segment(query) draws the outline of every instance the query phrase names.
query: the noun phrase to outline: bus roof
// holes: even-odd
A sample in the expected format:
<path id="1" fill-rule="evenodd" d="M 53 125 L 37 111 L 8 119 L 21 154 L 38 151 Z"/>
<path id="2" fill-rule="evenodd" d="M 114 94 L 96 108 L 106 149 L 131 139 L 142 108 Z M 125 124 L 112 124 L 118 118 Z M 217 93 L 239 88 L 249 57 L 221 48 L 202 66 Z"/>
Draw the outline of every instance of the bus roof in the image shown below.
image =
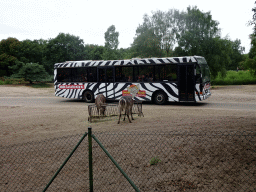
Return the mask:
<path id="1" fill-rule="evenodd" d="M 138 58 L 123 60 L 108 60 L 94 61 L 90 60 L 80 61 L 69 61 L 61 63 L 58 63 L 54 64 L 54 68 L 72 67 L 76 67 L 95 66 L 107 66 L 130 65 L 157 64 L 169 64 L 184 63 L 188 63 L 197 62 L 197 58 L 204 58 L 200 56 L 185 56 L 183 57 L 176 57 L 156 58 Z"/>

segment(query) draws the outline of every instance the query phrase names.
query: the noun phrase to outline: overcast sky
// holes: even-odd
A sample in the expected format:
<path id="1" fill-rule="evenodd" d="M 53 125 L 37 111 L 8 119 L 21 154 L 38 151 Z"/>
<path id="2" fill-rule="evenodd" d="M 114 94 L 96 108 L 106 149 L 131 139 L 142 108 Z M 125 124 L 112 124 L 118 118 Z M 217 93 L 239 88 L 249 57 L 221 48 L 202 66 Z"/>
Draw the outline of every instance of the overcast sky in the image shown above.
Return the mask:
<path id="1" fill-rule="evenodd" d="M 201 11 L 206 12 L 210 11 L 214 20 L 220 21 L 219 27 L 222 31 L 222 37 L 228 35 L 231 40 L 240 39 L 242 44 L 245 48 L 245 53 L 249 53 L 250 45 L 249 34 L 252 34 L 252 27 L 247 25 L 248 21 L 252 19 L 253 14 L 252 10 L 255 0 L 244 0 L 240 1 L 228 0 L 215 0 L 213 1 L 201 0 L 111 0 L 30 0 L 0 0 L 0 40 L 10 37 L 14 37 L 21 41 L 27 39 L 33 40 L 41 38 L 47 40 L 51 38 L 55 38 L 60 32 L 67 33 L 77 36 L 84 40 L 84 44 L 93 44 L 104 45 L 104 34 L 109 26 L 114 25 L 119 33 L 119 48 L 126 48 L 130 46 L 133 41 L 137 26 L 142 23 L 145 12 L 150 15 L 152 11 L 158 11 L 156 10 L 167 11 L 173 8 L 185 11 L 188 6 L 197 6 Z"/>

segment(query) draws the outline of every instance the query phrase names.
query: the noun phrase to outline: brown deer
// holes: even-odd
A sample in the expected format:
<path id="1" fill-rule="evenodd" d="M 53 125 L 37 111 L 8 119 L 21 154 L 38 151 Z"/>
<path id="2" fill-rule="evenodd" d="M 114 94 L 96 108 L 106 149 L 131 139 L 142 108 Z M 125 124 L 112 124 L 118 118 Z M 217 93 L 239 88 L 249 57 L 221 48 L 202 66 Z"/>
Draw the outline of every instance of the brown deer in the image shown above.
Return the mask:
<path id="1" fill-rule="evenodd" d="M 120 100 L 119 101 L 118 108 L 119 116 L 118 125 L 120 122 L 121 114 L 124 109 L 125 112 L 123 122 L 125 119 L 126 114 L 130 123 L 131 123 L 131 121 L 129 115 L 131 115 L 132 120 L 134 120 L 132 114 L 132 106 L 133 108 L 134 101 L 131 96 L 122 96 Z"/>
<path id="2" fill-rule="evenodd" d="M 103 94 L 99 94 L 99 96 L 98 94 L 95 100 L 95 104 L 97 108 L 98 115 L 100 118 L 101 114 L 103 116 L 105 115 L 106 105 L 106 99 L 104 95 Z"/>

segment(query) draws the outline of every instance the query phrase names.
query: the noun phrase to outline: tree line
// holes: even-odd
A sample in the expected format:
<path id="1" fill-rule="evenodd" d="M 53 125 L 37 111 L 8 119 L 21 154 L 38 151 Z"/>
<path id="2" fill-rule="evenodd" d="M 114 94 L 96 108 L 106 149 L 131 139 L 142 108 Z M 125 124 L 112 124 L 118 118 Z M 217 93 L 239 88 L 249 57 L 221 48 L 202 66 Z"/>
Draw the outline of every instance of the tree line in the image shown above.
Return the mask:
<path id="1" fill-rule="evenodd" d="M 29 40 L 19 41 L 18 39 L 10 37 L 0 41 L 0 77 L 4 76 L 13 77 L 23 77 L 31 82 L 46 78 L 53 74 L 53 64 L 58 62 L 82 60 L 110 60 L 129 59 L 137 57 L 141 58 L 156 57 L 164 57 L 187 56 L 197 55 L 205 57 L 209 65 L 212 77 L 216 77 L 219 72 L 225 77 L 226 70 L 235 70 L 239 67 L 248 67 L 248 63 L 256 62 L 256 57 L 254 57 L 256 53 L 256 31 L 252 36 L 252 47 L 249 54 L 249 57 L 243 54 L 244 50 L 239 39 L 232 41 L 227 37 L 221 38 L 221 32 L 218 21 L 213 20 L 210 12 L 202 12 L 196 7 L 188 7 L 185 12 L 174 9 L 167 11 L 158 11 L 154 12 L 150 15 L 145 14 L 143 18 L 143 23 L 138 25 L 134 39 L 130 47 L 124 49 L 122 48 L 118 49 L 119 42 L 118 38 L 120 34 L 116 30 L 114 25 L 111 25 L 104 34 L 105 40 L 105 45 L 101 46 L 93 44 L 85 44 L 83 40 L 76 36 L 70 34 L 60 33 L 57 37 L 47 40 Z M 251 24 L 255 25 L 255 15 Z"/>

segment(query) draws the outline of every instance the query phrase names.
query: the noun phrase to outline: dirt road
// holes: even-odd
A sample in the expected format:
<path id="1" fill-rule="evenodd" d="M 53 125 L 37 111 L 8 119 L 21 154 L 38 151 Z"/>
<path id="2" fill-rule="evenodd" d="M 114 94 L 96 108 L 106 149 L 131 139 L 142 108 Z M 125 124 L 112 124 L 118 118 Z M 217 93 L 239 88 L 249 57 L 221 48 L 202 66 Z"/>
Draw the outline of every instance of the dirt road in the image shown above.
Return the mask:
<path id="1" fill-rule="evenodd" d="M 160 131 L 169 130 L 201 130 L 205 131 L 222 130 L 256 130 L 256 85 L 247 85 L 245 86 L 233 86 L 219 87 L 212 89 L 212 96 L 207 100 L 194 104 L 189 103 L 185 104 L 179 104 L 170 103 L 163 106 L 159 106 L 148 103 L 143 106 L 144 118 L 135 116 L 133 123 L 128 123 L 128 121 L 121 122 L 121 124 L 117 126 L 117 117 L 108 118 L 101 121 L 97 120 L 91 123 L 87 121 L 88 114 L 87 109 L 87 104 L 81 101 L 55 97 L 53 88 L 36 89 L 24 86 L 0 86 L 0 124 L 1 128 L 0 137 L 2 144 L 8 144 L 20 142 L 25 142 L 33 140 L 39 140 L 51 137 L 57 137 L 77 133 L 83 133 L 90 126 L 95 131 L 111 131 L 134 130 L 156 130 Z"/>

